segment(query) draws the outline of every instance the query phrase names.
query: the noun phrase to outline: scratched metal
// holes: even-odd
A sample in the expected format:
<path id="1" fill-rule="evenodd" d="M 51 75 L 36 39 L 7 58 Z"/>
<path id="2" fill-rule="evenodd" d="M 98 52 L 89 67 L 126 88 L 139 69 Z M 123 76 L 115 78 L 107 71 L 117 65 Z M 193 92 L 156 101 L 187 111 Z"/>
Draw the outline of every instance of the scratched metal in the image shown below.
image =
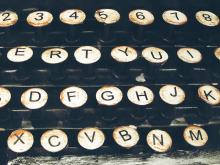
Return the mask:
<path id="1" fill-rule="evenodd" d="M 162 165 L 160 164 L 167 165 L 220 165 L 220 150 L 196 151 L 195 152 L 189 151 L 178 151 L 174 153 L 164 154 L 152 154 L 126 155 L 113 155 L 91 156 L 65 156 L 61 158 L 51 157 L 23 157 L 17 158 L 9 162 L 8 165 L 74 165 L 129 165 Z"/>

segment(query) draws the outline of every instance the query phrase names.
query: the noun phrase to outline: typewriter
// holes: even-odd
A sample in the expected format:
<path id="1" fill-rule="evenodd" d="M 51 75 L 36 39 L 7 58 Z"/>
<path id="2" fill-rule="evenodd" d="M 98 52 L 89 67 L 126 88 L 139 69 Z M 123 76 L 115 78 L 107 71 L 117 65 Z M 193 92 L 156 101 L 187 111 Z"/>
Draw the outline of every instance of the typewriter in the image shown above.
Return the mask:
<path id="1" fill-rule="evenodd" d="M 220 0 L 214 0 L 156 0 L 117 1 L 113 0 L 64 0 L 60 1 L 44 0 L 20 0 L 0 0 L 0 121 L 0 142 L 1 164 L 20 156 L 30 156 L 47 155 L 52 156 L 115 153 L 119 154 L 148 153 L 161 153 L 174 152 L 178 150 L 202 150 L 208 148 L 219 148 L 220 130 L 220 11 Z"/>

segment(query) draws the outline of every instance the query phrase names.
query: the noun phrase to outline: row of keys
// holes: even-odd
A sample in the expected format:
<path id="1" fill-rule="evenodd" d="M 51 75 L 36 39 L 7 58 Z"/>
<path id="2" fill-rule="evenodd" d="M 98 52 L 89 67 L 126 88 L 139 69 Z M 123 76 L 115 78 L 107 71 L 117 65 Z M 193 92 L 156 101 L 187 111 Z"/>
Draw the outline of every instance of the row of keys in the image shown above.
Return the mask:
<path id="1" fill-rule="evenodd" d="M 49 25 L 53 20 L 53 16 L 50 12 L 44 11 L 36 11 L 29 14 L 27 18 L 27 22 L 30 26 L 37 27 L 43 27 Z M 82 24 L 86 18 L 86 14 L 82 10 L 76 9 L 70 9 L 62 12 L 59 17 L 61 22 L 69 25 L 73 25 Z M 142 26 L 149 25 L 153 23 L 155 18 L 153 14 L 146 10 L 138 9 L 130 12 L 128 17 L 131 22 L 138 25 Z M 95 12 L 94 18 L 99 22 L 106 24 L 113 24 L 117 23 L 120 19 L 120 15 L 118 11 L 111 9 L 100 9 Z M 172 10 L 166 10 L 162 15 L 163 20 L 168 24 L 177 25 L 182 25 L 186 24 L 188 19 L 186 15 L 180 11 Z M 219 17 L 215 14 L 209 11 L 198 11 L 195 15 L 196 20 L 200 23 L 206 26 L 213 27 L 219 25 Z M 16 24 L 18 20 L 18 16 L 15 12 L 11 11 L 5 11 L 0 13 L 0 27 L 8 27 L 12 26 Z"/>
<path id="2" fill-rule="evenodd" d="M 69 108 L 78 108 L 85 105 L 88 100 L 88 96 L 86 91 L 80 87 L 72 86 L 62 90 L 59 96 L 62 104 Z M 45 106 L 48 101 L 48 94 L 44 89 L 40 88 L 31 88 L 23 92 L 20 100 L 23 106 L 29 109 L 39 109 Z M 123 97 L 123 93 L 118 87 L 114 86 L 105 86 L 101 88 L 96 92 L 96 100 L 99 105 L 106 106 L 114 106 L 118 104 L 122 101 Z M 135 86 L 130 88 L 127 92 L 127 97 L 130 102 L 136 105 L 143 106 L 149 105 L 155 100 L 155 96 L 152 90 L 147 87 L 143 86 Z M 184 102 L 187 96 L 182 88 L 176 85 L 165 85 L 160 88 L 159 93 L 160 98 L 168 105 L 178 105 Z M 220 91 L 216 87 L 209 85 L 204 85 L 199 87 L 197 93 L 198 97 L 202 100 L 209 105 L 220 105 Z M 7 105 L 10 101 L 12 96 L 9 90 L 5 88 L 1 87 L 0 90 L 0 107 L 2 108 Z"/>
<path id="3" fill-rule="evenodd" d="M 96 63 L 100 59 L 102 55 L 99 49 L 95 47 L 91 46 L 81 46 L 75 50 L 74 55 L 76 61 L 82 64 L 91 64 Z M 119 46 L 111 49 L 111 57 L 116 61 L 120 63 L 128 63 L 134 61 L 138 59 L 138 52 L 134 48 L 127 46 Z M 164 64 L 168 61 L 169 57 L 168 53 L 164 50 L 160 48 L 156 47 L 148 47 L 143 49 L 141 56 L 148 62 L 154 64 Z M 52 48 L 42 51 L 41 58 L 45 63 L 52 64 L 56 64 L 64 62 L 68 57 L 68 53 L 65 49 L 61 48 Z M 30 60 L 34 54 L 34 53 L 31 47 L 24 46 L 21 46 L 10 49 L 7 53 L 7 58 L 12 62 L 17 62 L 15 63 L 24 62 Z M 186 63 L 193 64 L 198 63 L 202 61 L 203 57 L 202 53 L 198 50 L 194 48 L 185 47 L 181 48 L 177 51 L 177 57 L 182 61 Z M 219 61 L 220 59 L 220 48 L 217 48 L 213 54 Z"/>
<path id="4" fill-rule="evenodd" d="M 45 132 L 41 135 L 40 142 L 41 146 L 48 152 L 56 153 L 61 151 L 68 147 L 68 136 L 63 130 L 57 129 L 52 129 L 54 130 L 49 130 Z M 89 150 L 94 150 L 99 148 L 105 144 L 105 139 L 107 138 L 102 130 L 96 127 L 87 127 L 89 128 L 84 128 L 79 131 L 77 135 L 78 144 L 83 148 Z M 20 129 L 12 132 L 9 136 L 7 140 L 8 148 L 14 152 L 19 153 L 23 153 L 29 151 L 32 147 L 34 143 L 34 137 L 30 131 Z M 134 126 L 121 126 L 115 128 L 112 133 L 112 136 L 115 142 L 118 145 L 123 148 L 129 149 L 137 145 L 140 139 L 140 136 L 136 127 Z M 161 153 L 169 151 L 172 147 L 172 139 L 169 133 L 163 130 L 158 129 L 154 129 L 149 132 L 145 133 L 146 144 L 153 150 Z M 186 127 L 183 133 L 184 140 L 190 145 L 194 147 L 201 147 L 205 145 L 208 141 L 208 135 L 205 130 L 201 127 L 194 125 Z"/>

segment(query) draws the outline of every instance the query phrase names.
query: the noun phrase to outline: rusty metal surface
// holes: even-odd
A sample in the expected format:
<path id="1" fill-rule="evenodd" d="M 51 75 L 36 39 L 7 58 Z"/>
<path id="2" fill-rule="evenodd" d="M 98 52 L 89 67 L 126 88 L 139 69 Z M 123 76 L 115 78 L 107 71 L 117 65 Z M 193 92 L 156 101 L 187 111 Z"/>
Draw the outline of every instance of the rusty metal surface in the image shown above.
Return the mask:
<path id="1" fill-rule="evenodd" d="M 220 150 L 193 151 L 183 151 L 179 150 L 177 151 L 172 153 L 164 154 L 145 154 L 141 153 L 138 155 L 116 155 L 82 156 L 65 156 L 60 158 L 54 157 L 20 157 L 13 160 L 8 163 L 8 165 L 59 165 L 96 165 L 150 165 L 161 165 L 159 164 L 168 165 L 219 165 L 220 163 Z"/>

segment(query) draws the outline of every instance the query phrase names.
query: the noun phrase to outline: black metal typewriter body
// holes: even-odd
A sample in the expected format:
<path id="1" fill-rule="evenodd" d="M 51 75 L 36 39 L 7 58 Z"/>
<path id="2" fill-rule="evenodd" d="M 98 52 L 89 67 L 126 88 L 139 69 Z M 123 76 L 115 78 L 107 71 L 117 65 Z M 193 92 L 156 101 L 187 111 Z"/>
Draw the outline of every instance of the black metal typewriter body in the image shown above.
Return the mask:
<path id="1" fill-rule="evenodd" d="M 13 0 L 8 1 L 0 0 L 0 15 L 4 14 L 3 20 L 11 19 L 9 11 L 17 13 L 18 19 L 14 25 L 9 27 L 0 27 L 0 87 L 9 91 L 11 96 L 7 104 L 0 108 L 0 136 L 1 164 L 20 156 L 28 156 L 49 155 L 53 156 L 99 154 L 111 153 L 116 154 L 128 153 L 130 154 L 143 152 L 145 153 L 160 152 L 152 147 L 146 139 L 149 132 L 153 130 L 161 130 L 170 135 L 172 143 L 166 144 L 162 133 L 153 134 L 153 144 L 163 148 L 163 145 L 170 145 L 166 151 L 161 149 L 161 152 L 174 152 L 179 149 L 184 150 L 193 150 L 211 148 L 219 148 L 220 130 L 220 91 L 220 56 L 217 51 L 220 46 L 220 25 L 207 26 L 198 21 L 195 15 L 198 11 L 207 11 L 214 13 L 216 17 L 220 17 L 220 0 L 209 0 L 139 0 L 133 1 L 125 0 L 121 1 L 109 0 L 67 0 L 57 1 L 47 0 L 43 1 L 37 0 L 23 0 L 19 1 Z M 78 139 L 79 132 L 86 128 L 95 128 L 101 130 L 105 138 L 103 144 L 95 149 L 87 149 L 82 146 Z M 61 92 L 70 87 L 78 87 L 86 92 L 88 98 L 85 103 L 78 106 L 71 105 L 67 106 L 62 101 Z M 47 94 L 47 101 L 40 107 L 33 109 L 20 100 L 25 91 L 37 88 L 43 89 Z M 151 103 L 143 105 L 134 104 L 128 97 L 128 90 L 137 86 L 146 87 L 152 91 L 154 97 Z M 177 104 L 167 103 L 160 95 L 162 87 L 170 84 L 180 87 L 185 94 L 184 100 Z M 129 146 L 120 141 L 116 142 L 113 132 L 120 126 L 129 127 L 137 132 L 139 138 L 135 145 Z M 76 50 L 83 46 L 90 46 L 99 50 L 101 57 L 95 62 L 90 64 L 80 63 L 75 56 Z M 71 25 L 60 22 L 60 13 L 68 9 L 81 9 L 86 15 L 85 21 L 79 24 Z M 52 150 L 43 148 L 41 139 L 43 134 L 51 130 L 61 130 L 68 138 L 67 145 L 58 151 L 51 152 L 63 141 L 59 141 L 59 134 L 50 135 L 56 140 L 50 142 Z M 48 25 L 40 27 L 31 26 L 26 20 L 28 15 L 36 11 L 46 11 L 52 14 L 53 20 Z M 146 25 L 138 25 L 129 20 L 129 12 L 139 9 L 151 12 L 154 17 L 153 23 Z M 134 60 L 127 62 L 116 61 L 111 54 L 113 49 L 122 46 L 133 48 L 138 55 Z M 102 9 L 114 9 L 120 14 L 120 20 L 111 24 L 98 22 L 94 16 L 96 11 Z M 150 63 L 144 56 L 143 51 L 147 48 L 159 48 L 165 51 L 169 58 L 163 63 Z M 65 50 L 68 54 L 65 60 L 59 63 L 48 63 L 41 59 L 43 52 L 55 48 Z M 9 60 L 9 51 L 20 46 L 27 46 L 33 51 L 32 58 L 22 62 Z M 167 10 L 175 10 L 184 13 L 187 17 L 187 22 L 178 26 L 170 24 L 163 20 L 162 15 Z M 198 50 L 203 58 L 197 63 L 188 63 L 178 58 L 177 51 L 183 48 L 189 48 L 188 53 L 194 55 L 190 50 Z M 97 100 L 97 90 L 102 89 L 106 91 L 100 95 L 103 102 L 117 99 L 109 87 L 117 87 L 123 96 L 116 104 L 106 105 Z M 20 134 L 19 131 L 27 130 L 35 139 L 31 147 L 25 152 L 15 152 L 10 148 L 19 148 L 26 143 L 24 133 Z M 122 128 L 121 137 L 125 143 L 132 139 L 132 134 Z M 183 133 L 186 128 L 193 128 L 197 128 L 196 132 L 189 133 L 192 143 L 189 143 Z M 146 92 L 137 96 L 137 90 L 132 96 L 138 98 L 137 102 L 146 97 Z M 203 13 L 204 21 L 213 21 L 209 13 Z M 198 91 L 200 87 L 207 87 L 207 91 L 200 97 Z M 43 96 L 35 91 L 36 98 L 32 100 L 35 104 Z M 25 49 L 18 49 L 13 54 L 22 56 Z M 74 90 L 66 101 L 77 98 Z M 136 13 L 137 18 L 146 19 L 141 12 Z M 170 93 L 171 98 L 179 95 L 174 86 L 175 93 Z M 91 143 L 86 145 L 93 146 L 96 133 L 92 138 Z M 204 134 L 199 131 L 204 131 L 208 138 L 206 143 Z M 203 144 L 196 146 L 196 141 L 204 142 Z M 109 17 L 101 11 L 100 16 Z M 179 20 L 178 15 L 174 12 L 173 16 Z M 31 96 L 27 98 L 31 106 Z M 2 95 L 0 89 L 0 97 L 7 97 Z M 13 146 L 8 146 L 11 140 Z"/>

